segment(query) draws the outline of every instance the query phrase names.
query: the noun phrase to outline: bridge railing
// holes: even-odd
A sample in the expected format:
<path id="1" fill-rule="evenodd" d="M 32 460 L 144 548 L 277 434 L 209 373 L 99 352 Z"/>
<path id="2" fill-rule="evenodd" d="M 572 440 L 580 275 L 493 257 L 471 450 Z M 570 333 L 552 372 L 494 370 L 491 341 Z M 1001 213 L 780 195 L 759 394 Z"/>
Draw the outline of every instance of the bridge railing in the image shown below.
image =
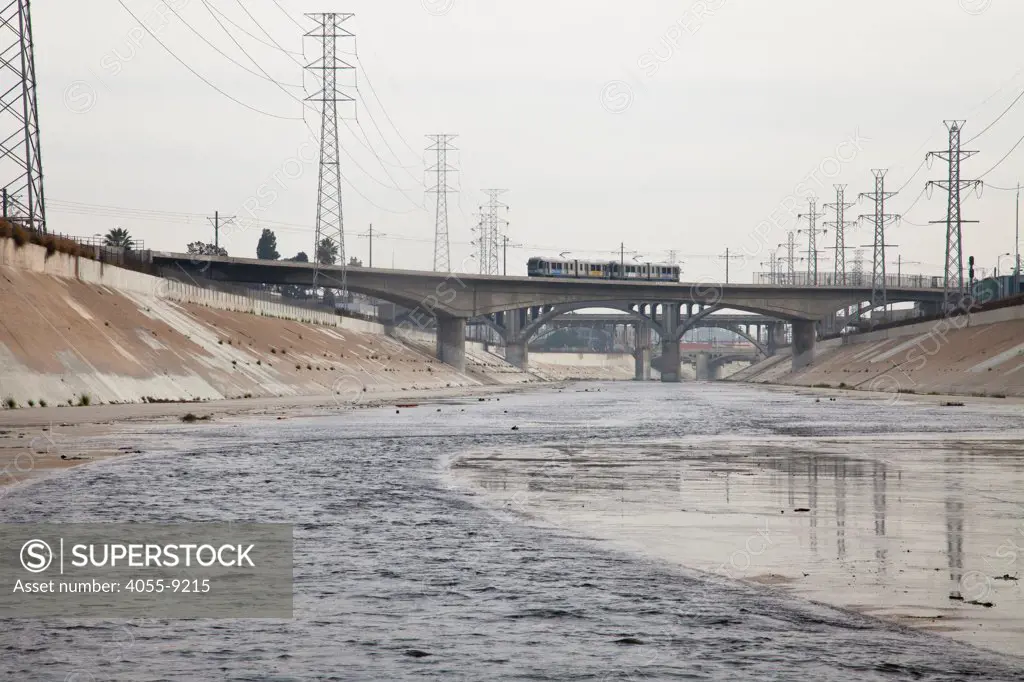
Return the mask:
<path id="1" fill-rule="evenodd" d="M 816 279 L 811 273 L 797 272 L 791 277 L 786 273 L 762 273 L 754 273 L 754 283 L 781 286 L 796 286 L 800 287 L 819 286 L 837 286 L 868 287 L 872 286 L 872 276 L 868 273 L 847 273 L 844 280 L 842 276 L 837 277 L 834 273 L 818 272 Z M 936 276 L 910 274 L 906 275 L 886 275 L 885 282 L 887 288 L 911 288 L 942 289 L 944 285 L 944 280 L 942 276 Z"/>

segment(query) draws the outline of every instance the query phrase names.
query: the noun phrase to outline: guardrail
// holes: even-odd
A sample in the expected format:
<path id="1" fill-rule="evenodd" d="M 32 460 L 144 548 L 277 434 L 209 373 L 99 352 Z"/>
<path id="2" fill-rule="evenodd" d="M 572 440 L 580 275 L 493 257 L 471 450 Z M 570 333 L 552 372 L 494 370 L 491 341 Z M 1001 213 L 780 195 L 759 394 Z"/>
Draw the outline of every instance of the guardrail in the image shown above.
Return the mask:
<path id="1" fill-rule="evenodd" d="M 872 287 L 872 278 L 870 274 L 860 273 L 847 273 L 844 280 L 842 276 L 837 277 L 834 273 L 818 273 L 816 278 L 810 274 L 805 272 L 796 273 L 791 277 L 786 273 L 754 273 L 753 283 L 758 284 L 768 284 L 780 286 L 831 286 Z M 912 275 L 886 275 L 885 280 L 886 288 L 909 288 L 940 289 L 944 287 L 944 276 Z"/>

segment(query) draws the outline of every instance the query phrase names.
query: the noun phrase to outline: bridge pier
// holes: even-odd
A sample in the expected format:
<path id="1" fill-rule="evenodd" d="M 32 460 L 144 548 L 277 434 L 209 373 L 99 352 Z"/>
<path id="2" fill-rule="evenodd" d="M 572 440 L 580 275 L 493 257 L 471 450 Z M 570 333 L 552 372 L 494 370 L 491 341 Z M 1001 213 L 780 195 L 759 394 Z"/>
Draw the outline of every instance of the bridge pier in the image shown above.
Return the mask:
<path id="1" fill-rule="evenodd" d="M 666 336 L 662 340 L 662 361 L 661 382 L 676 383 L 680 381 L 680 370 L 681 364 L 680 341 L 676 334 L 680 321 L 680 303 L 662 303 L 663 326 Z"/>
<path id="2" fill-rule="evenodd" d="M 635 367 L 635 373 L 634 380 L 639 381 L 649 381 L 651 377 L 651 350 L 648 346 L 647 348 L 639 348 L 634 351 Z"/>
<path id="3" fill-rule="evenodd" d="M 633 354 L 635 361 L 635 373 L 634 380 L 639 381 L 649 381 L 651 377 L 651 361 L 652 357 L 651 346 L 651 330 L 649 325 L 645 323 L 638 323 L 633 325 L 634 333 L 634 350 Z"/>
<path id="4" fill-rule="evenodd" d="M 529 354 L 527 341 L 517 343 L 506 343 L 505 350 L 505 360 L 521 370 L 527 370 L 529 365 Z"/>
<path id="5" fill-rule="evenodd" d="M 718 379 L 720 375 L 720 366 L 714 363 L 711 354 L 703 351 L 698 353 L 696 357 L 695 370 L 697 381 L 714 381 Z"/>
<path id="6" fill-rule="evenodd" d="M 437 358 L 443 362 L 450 365 L 461 372 L 465 371 L 465 346 L 466 318 L 448 317 L 438 315 L 437 320 Z"/>
<path id="7" fill-rule="evenodd" d="M 794 320 L 792 324 L 792 367 L 794 371 L 810 365 L 814 358 L 816 339 L 816 322 L 807 320 Z"/>

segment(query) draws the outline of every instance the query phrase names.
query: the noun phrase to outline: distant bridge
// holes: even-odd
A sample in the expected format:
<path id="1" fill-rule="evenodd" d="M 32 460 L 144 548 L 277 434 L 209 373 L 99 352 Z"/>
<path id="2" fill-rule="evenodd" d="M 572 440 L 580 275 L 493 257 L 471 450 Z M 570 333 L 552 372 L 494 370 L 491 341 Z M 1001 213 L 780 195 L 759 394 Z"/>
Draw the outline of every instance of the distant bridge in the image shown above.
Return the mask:
<path id="1" fill-rule="evenodd" d="M 511 362 L 525 366 L 527 341 L 542 325 L 562 314 L 585 308 L 614 307 L 646 321 L 660 336 L 668 368 L 662 380 L 677 382 L 679 354 L 677 340 L 700 319 L 725 308 L 769 316 L 792 323 L 795 367 L 803 366 L 812 356 L 816 338 L 816 323 L 842 309 L 871 299 L 870 286 L 783 286 L 767 284 L 735 284 L 654 282 L 623 280 L 532 278 L 346 267 L 347 289 L 395 303 L 413 311 L 413 319 L 437 318 L 437 357 L 461 370 L 465 368 L 465 326 L 468 319 L 486 315 L 503 336 Z M 152 252 L 152 262 L 162 275 L 182 279 L 199 276 L 216 281 L 286 285 L 313 286 L 315 264 L 158 252 Z M 914 301 L 933 306 L 937 310 L 943 299 L 943 290 L 930 288 L 889 288 L 888 302 Z M 319 266 L 318 286 L 341 287 L 341 266 Z"/>

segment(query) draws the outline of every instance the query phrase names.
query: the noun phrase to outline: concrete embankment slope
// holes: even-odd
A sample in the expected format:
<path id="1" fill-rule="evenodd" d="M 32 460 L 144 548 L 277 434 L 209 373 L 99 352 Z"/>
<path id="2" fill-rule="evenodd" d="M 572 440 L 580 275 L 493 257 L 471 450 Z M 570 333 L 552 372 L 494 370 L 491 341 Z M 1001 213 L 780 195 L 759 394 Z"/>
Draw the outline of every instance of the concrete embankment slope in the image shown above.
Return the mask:
<path id="1" fill-rule="evenodd" d="M 246 397 L 334 395 L 345 401 L 382 392 L 535 381 L 533 377 L 492 356 L 467 349 L 467 371 L 461 374 L 419 349 L 385 335 L 383 326 L 289 305 L 203 289 L 59 253 L 47 255 L 44 248 L 28 244 L 17 248 L 11 240 L 0 239 L 0 400 L 26 407 L 31 404 L 117 403 L 170 400 L 209 400 Z"/>
<path id="2" fill-rule="evenodd" d="M 807 386 L 823 385 L 891 393 L 932 393 L 962 395 L 1024 396 L 1024 305 L 872 332 L 819 343 L 817 354 L 809 366 L 793 373 L 789 358 L 771 358 L 736 375 L 734 380 Z"/>

